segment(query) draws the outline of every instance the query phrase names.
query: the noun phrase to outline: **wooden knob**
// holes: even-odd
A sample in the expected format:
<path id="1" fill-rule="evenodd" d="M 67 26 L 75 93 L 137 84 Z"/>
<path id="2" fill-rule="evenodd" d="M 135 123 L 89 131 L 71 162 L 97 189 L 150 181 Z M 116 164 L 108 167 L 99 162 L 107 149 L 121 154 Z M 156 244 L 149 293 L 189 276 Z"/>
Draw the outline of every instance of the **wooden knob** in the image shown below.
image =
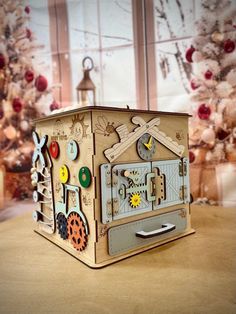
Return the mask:
<path id="1" fill-rule="evenodd" d="M 32 167 L 30 171 L 32 173 L 38 170 L 34 167 Z"/>
<path id="2" fill-rule="evenodd" d="M 128 177 L 130 176 L 130 172 L 127 170 L 125 170 L 123 174 L 123 176 Z"/>

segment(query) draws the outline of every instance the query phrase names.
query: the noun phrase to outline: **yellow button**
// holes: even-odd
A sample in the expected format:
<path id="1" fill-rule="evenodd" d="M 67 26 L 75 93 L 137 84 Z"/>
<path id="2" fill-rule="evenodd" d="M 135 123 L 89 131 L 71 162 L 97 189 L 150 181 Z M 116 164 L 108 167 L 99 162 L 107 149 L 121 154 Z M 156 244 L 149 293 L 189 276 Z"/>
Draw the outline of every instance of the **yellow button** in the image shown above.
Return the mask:
<path id="1" fill-rule="evenodd" d="M 64 165 L 60 167 L 59 175 L 61 183 L 66 183 L 68 181 L 69 177 L 69 171 L 67 166 L 65 165 Z"/>

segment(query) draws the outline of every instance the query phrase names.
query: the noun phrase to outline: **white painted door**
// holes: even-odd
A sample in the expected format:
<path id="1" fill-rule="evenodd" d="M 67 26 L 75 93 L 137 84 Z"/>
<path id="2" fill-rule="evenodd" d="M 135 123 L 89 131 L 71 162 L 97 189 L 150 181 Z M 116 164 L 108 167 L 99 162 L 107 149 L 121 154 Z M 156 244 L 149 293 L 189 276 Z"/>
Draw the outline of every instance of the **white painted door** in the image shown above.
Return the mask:
<path id="1" fill-rule="evenodd" d="M 179 170 L 179 165 L 181 161 L 180 159 L 175 159 L 177 160 L 170 160 L 158 161 L 152 162 L 152 169 L 157 168 L 160 174 L 164 174 L 165 178 L 165 199 L 161 200 L 159 205 L 155 205 L 154 203 L 153 208 L 154 210 L 165 207 L 179 204 L 183 203 L 183 199 L 181 198 L 181 194 L 183 183 L 183 176 L 180 175 Z M 156 189 L 157 189 L 161 187 L 157 186 Z"/>

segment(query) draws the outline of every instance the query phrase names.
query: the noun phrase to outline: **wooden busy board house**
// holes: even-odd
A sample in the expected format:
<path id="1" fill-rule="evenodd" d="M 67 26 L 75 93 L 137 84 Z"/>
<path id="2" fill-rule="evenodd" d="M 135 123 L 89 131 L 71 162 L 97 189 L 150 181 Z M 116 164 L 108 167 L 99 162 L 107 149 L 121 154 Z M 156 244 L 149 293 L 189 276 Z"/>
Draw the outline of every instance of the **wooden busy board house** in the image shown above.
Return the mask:
<path id="1" fill-rule="evenodd" d="M 35 149 L 33 156 L 32 183 L 35 187 L 32 199 L 39 204 L 33 215 L 36 231 L 91 267 L 101 267 L 132 255 L 195 232 L 190 224 L 189 188 L 188 133 L 188 115 L 184 114 L 99 107 L 86 107 L 79 109 L 57 113 L 35 121 L 36 130 L 33 134 Z"/>

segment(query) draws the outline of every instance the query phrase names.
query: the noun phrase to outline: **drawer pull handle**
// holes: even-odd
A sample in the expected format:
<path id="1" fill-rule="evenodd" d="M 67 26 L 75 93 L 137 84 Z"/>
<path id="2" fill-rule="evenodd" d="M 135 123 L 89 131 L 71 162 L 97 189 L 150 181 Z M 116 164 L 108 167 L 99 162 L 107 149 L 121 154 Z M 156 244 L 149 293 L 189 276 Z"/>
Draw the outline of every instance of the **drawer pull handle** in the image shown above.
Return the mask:
<path id="1" fill-rule="evenodd" d="M 162 228 L 155 230 L 147 232 L 146 231 L 142 231 L 136 232 L 136 236 L 142 238 L 149 238 L 160 235 L 170 232 L 176 229 L 176 226 L 172 224 L 168 223 L 162 225 Z"/>

